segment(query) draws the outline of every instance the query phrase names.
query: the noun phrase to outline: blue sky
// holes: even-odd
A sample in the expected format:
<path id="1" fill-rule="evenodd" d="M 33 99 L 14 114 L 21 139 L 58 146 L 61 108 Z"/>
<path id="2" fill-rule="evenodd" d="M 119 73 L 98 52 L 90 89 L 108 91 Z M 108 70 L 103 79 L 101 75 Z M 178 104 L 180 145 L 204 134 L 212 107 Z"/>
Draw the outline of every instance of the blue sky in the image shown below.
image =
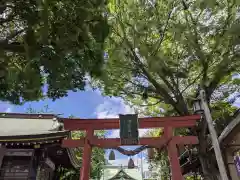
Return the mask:
<path id="1" fill-rule="evenodd" d="M 39 101 L 26 103 L 22 106 L 18 106 L 3 102 L 0 102 L 0 112 L 4 112 L 25 113 L 29 107 L 39 111 L 44 108 L 47 104 L 50 112 L 62 116 L 67 117 L 71 115 L 81 118 L 105 118 L 118 117 L 118 113 L 119 114 L 133 113 L 133 110 L 129 106 L 125 105 L 122 99 L 118 98 L 103 97 L 99 91 L 95 90 L 87 89 L 86 91 L 80 92 L 69 92 L 68 96 L 54 101 L 47 99 Z M 127 165 L 128 157 L 125 156 L 115 151 L 117 161 L 111 161 L 112 164 L 119 165 Z M 116 130 L 108 132 L 108 137 L 112 138 L 119 137 L 119 130 Z M 138 164 L 142 161 L 139 160 L 140 155 L 133 157 L 136 164 Z M 147 169 L 147 163 L 144 157 L 143 163 L 144 169 L 148 170 Z M 134 149 L 137 147 L 124 147 L 127 149 Z M 146 130 L 141 130 L 139 134 L 143 134 Z M 106 151 L 106 156 L 108 156 L 109 150 Z"/>
<path id="2" fill-rule="evenodd" d="M 3 103 L 3 101 L 0 105 L 0 111 L 21 112 L 23 113 L 27 111 L 27 109 L 31 106 L 34 110 L 39 110 L 43 109 L 45 105 L 48 105 L 49 109 L 49 111 L 53 112 L 55 114 L 62 114 L 62 116 L 67 117 L 71 115 L 72 115 L 83 118 L 90 118 L 97 117 L 97 115 L 95 112 L 99 105 L 101 105 L 105 100 L 105 98 L 101 96 L 99 92 L 95 91 L 88 90 L 84 92 L 69 92 L 68 96 L 57 100 L 53 101 L 49 99 L 38 101 L 26 103 L 25 104 L 21 106 L 17 106 L 9 104 Z M 110 97 L 108 101 L 111 101 Z"/>

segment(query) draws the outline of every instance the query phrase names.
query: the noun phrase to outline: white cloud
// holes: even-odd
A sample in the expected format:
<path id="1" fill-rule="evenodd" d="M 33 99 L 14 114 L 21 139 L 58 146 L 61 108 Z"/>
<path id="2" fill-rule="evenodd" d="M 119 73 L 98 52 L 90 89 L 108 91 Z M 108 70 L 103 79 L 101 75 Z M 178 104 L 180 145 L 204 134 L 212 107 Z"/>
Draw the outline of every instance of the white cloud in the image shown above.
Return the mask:
<path id="1" fill-rule="evenodd" d="M 240 107 L 240 98 L 239 98 L 235 101 L 234 105 L 238 107 Z"/>
<path id="2" fill-rule="evenodd" d="M 118 130 L 114 130 L 111 132 L 112 133 L 108 135 L 108 138 L 119 138 L 120 131 Z M 149 129 L 139 129 L 139 137 L 143 137 L 148 130 Z"/>
<path id="3" fill-rule="evenodd" d="M 13 106 L 11 104 L 4 102 L 0 101 L 0 112 L 3 112 L 8 113 L 12 112 L 12 110 Z"/>
<path id="4" fill-rule="evenodd" d="M 118 118 L 119 114 L 128 114 L 134 113 L 133 109 L 130 107 L 124 104 L 123 100 L 120 98 L 113 98 L 105 97 L 104 100 L 104 102 L 97 107 L 95 111 L 95 116 L 96 114 L 97 118 Z M 107 137 L 111 138 L 115 138 L 119 137 L 119 130 L 112 130 L 107 133 L 108 134 Z"/>
<path id="5" fill-rule="evenodd" d="M 119 113 L 120 114 L 134 113 L 134 110 L 130 107 L 129 106 L 124 104 L 123 100 L 119 98 L 112 98 L 106 97 L 105 99 L 104 97 L 104 102 L 97 107 L 95 113 L 98 119 L 99 118 L 113 118 L 118 117 Z"/>
<path id="6" fill-rule="evenodd" d="M 107 137 L 110 138 L 119 138 L 120 131 L 118 130 L 112 130 Z"/>
<path id="7" fill-rule="evenodd" d="M 96 114 L 97 118 L 118 118 L 119 114 L 131 114 L 135 113 L 134 109 L 124 103 L 124 101 L 120 98 L 113 98 L 105 97 L 104 100 L 104 102 L 97 107 L 95 111 L 95 116 Z M 112 138 L 118 138 L 119 136 L 119 130 L 113 130 L 109 132 L 107 137 Z M 140 137 L 144 135 L 146 133 L 147 129 L 139 129 L 139 135 Z"/>
<path id="8" fill-rule="evenodd" d="M 12 112 L 12 108 L 10 107 L 9 107 L 4 111 L 7 113 L 8 113 Z"/>

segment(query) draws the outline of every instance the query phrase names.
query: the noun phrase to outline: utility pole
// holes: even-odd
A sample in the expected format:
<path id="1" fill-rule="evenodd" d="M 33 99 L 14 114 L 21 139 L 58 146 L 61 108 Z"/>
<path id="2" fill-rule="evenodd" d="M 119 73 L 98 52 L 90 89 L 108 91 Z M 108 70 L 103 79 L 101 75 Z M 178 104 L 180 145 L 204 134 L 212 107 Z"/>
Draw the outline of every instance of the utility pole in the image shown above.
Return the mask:
<path id="1" fill-rule="evenodd" d="M 143 154 L 142 150 L 140 153 L 141 157 L 141 171 L 142 179 L 144 177 L 143 170 L 143 156 L 142 152 Z"/>
<path id="2" fill-rule="evenodd" d="M 210 110 L 208 106 L 207 100 L 206 99 L 205 92 L 204 90 L 200 90 L 200 94 L 201 104 L 204 111 L 205 118 L 207 122 L 212 142 L 218 166 L 221 178 L 221 180 L 228 180 L 227 172 L 226 171 L 225 166 L 222 155 L 219 143 L 217 134 L 213 125 L 213 122 Z"/>

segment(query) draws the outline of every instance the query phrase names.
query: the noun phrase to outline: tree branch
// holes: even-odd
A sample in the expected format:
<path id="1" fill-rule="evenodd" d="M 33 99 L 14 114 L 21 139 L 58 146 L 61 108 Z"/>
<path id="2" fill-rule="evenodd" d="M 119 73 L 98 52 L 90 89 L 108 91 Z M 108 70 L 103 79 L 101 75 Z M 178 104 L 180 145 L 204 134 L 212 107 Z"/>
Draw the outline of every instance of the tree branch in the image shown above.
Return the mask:
<path id="1" fill-rule="evenodd" d="M 208 61 L 205 55 L 202 51 L 201 47 L 199 43 L 199 36 L 197 30 L 197 24 L 194 19 L 189 9 L 185 10 L 187 11 L 189 15 L 193 25 L 192 29 L 193 27 L 194 34 L 192 35 L 194 40 L 189 42 L 193 42 L 193 48 L 194 46 L 197 47 L 193 49 L 195 50 L 197 56 L 202 64 L 203 68 L 203 73 L 202 84 L 206 84 L 205 83 L 207 79 L 208 62 Z M 189 26 L 189 28 L 191 28 L 190 24 L 188 20 L 187 14 L 185 12 L 185 19 Z M 185 1 L 183 0 L 182 0 L 183 2 Z"/>
<path id="2" fill-rule="evenodd" d="M 224 76 L 227 75 L 238 66 L 231 65 L 233 66 L 228 67 L 228 66 L 231 62 L 228 57 L 228 52 L 229 54 L 228 50 L 223 56 L 223 60 L 220 62 L 212 80 L 207 88 L 206 93 L 207 99 L 209 99 L 216 88 L 218 87 L 219 83 Z M 235 55 L 235 57 L 230 58 L 232 59 L 237 58 L 238 60 L 239 56 L 240 55 Z"/>
<path id="3" fill-rule="evenodd" d="M 181 92 L 181 94 L 185 92 L 189 87 L 196 83 L 197 80 L 201 77 L 202 73 L 200 73 L 193 81 L 184 88 Z"/>
<path id="4" fill-rule="evenodd" d="M 8 35 L 4 41 L 8 41 L 7 42 L 12 39 L 14 38 L 18 35 L 24 32 L 25 30 L 26 29 L 21 29 L 23 30 L 16 31 L 9 35 L 9 37 Z"/>
<path id="5" fill-rule="evenodd" d="M 160 101 L 158 101 L 155 103 L 143 105 L 138 105 L 142 107 L 150 106 L 154 106 L 162 102 Z"/>
<path id="6" fill-rule="evenodd" d="M 168 26 L 172 13 L 174 9 L 174 3 L 172 3 L 172 7 L 170 8 L 172 8 L 168 14 L 168 16 L 166 22 L 166 23 L 162 32 L 161 35 L 160 39 L 157 45 L 156 44 L 156 49 L 155 50 L 151 55 L 155 56 L 159 49 L 164 39 L 166 31 L 167 31 Z"/>
<path id="7" fill-rule="evenodd" d="M 11 44 L 7 43 L 4 39 L 4 41 L 0 41 L 0 49 L 7 51 L 14 52 L 22 53 L 25 52 L 25 48 L 24 48 L 23 44 L 21 44 L 17 42 L 9 43 Z"/>
<path id="8" fill-rule="evenodd" d="M 171 104 L 174 108 L 180 115 L 182 114 L 189 113 L 187 112 L 183 109 L 183 107 L 178 106 L 176 101 L 174 101 L 174 100 L 163 87 L 162 88 L 159 84 L 145 68 L 142 64 L 141 61 L 140 61 L 138 56 L 132 48 L 131 51 L 133 56 L 133 60 L 134 58 L 137 64 L 138 63 L 140 68 L 147 77 L 149 82 L 151 82 L 156 89 L 157 93 L 163 96 L 166 103 Z"/>
<path id="9" fill-rule="evenodd" d="M 223 26 L 217 29 L 216 31 L 220 33 L 217 34 L 219 34 L 219 38 L 216 38 L 216 42 L 212 52 L 211 55 L 215 49 L 216 51 L 216 49 L 218 46 L 220 41 L 226 32 L 227 32 L 228 28 L 227 28 L 229 25 L 231 21 L 232 13 L 230 11 L 232 7 L 233 9 L 234 4 L 235 6 L 234 2 L 232 5 L 229 5 L 229 1 L 227 1 L 227 16 L 226 21 L 225 21 Z M 223 31 L 220 31 L 221 30 Z"/>
<path id="10" fill-rule="evenodd" d="M 2 24 L 9 22 L 13 20 L 15 16 L 16 15 L 12 13 L 12 14 L 7 17 L 9 18 L 0 18 L 0 25 L 4 25 Z"/>
<path id="11" fill-rule="evenodd" d="M 120 27 L 124 37 L 123 37 L 125 40 L 126 47 L 129 52 L 129 54 L 131 57 L 131 58 L 136 65 L 136 67 L 140 68 L 143 73 L 147 78 L 148 80 L 156 89 L 157 94 L 161 95 L 164 99 L 165 102 L 173 106 L 176 111 L 181 115 L 188 114 L 188 111 L 185 106 L 183 108 L 182 103 L 176 102 L 169 94 L 167 90 L 158 83 L 146 69 L 145 65 L 142 62 L 142 58 L 138 56 L 138 55 L 135 50 L 135 49 L 129 41 L 127 37 L 127 35 L 125 31 L 123 21 L 122 23 L 120 19 L 119 20 Z M 117 33 L 119 36 L 121 35 L 117 32 Z"/>

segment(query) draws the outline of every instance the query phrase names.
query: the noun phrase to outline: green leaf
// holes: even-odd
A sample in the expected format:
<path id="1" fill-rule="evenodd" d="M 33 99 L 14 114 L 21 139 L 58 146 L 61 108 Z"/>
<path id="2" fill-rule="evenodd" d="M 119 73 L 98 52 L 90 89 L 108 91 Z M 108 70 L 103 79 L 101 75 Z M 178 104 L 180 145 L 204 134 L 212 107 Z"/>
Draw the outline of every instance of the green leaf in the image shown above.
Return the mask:
<path id="1" fill-rule="evenodd" d="M 9 7 L 9 19 L 0 22 L 3 34 L 2 41 L 0 48 L 1 53 L 0 58 L 7 62 L 1 63 L 3 69 L 10 69 L 9 73 L 4 75 L 0 82 L 2 90 L 0 94 L 0 100 L 15 103 L 38 100 L 43 96 L 43 85 L 48 85 L 47 94 L 48 98 L 55 100 L 67 95 L 68 91 L 73 91 L 84 90 L 85 84 L 85 76 L 100 77 L 104 62 L 103 58 L 104 44 L 106 38 L 109 33 L 109 26 L 104 13 L 106 13 L 106 7 L 103 0 L 98 0 L 82 1 L 74 0 L 58 1 L 54 0 L 32 1 L 14 1 Z M 5 12 L 0 11 L 0 15 L 4 16 Z"/>
<path id="2" fill-rule="evenodd" d="M 240 78 L 236 78 L 233 80 L 233 84 L 238 85 L 240 85 Z"/>

